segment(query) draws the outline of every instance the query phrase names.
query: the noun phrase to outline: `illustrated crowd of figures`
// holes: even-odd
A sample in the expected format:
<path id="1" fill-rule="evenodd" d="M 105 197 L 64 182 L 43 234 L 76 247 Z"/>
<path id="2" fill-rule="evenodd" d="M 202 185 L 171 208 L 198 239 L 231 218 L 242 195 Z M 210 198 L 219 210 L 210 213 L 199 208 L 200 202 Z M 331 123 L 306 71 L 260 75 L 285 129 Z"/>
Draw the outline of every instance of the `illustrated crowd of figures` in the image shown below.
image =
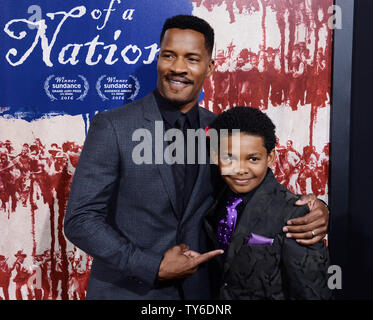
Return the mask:
<path id="1" fill-rule="evenodd" d="M 24 143 L 20 154 L 15 154 L 11 140 L 0 141 L 0 210 L 11 219 L 18 206 L 36 206 L 36 199 L 41 199 L 51 193 L 54 189 L 61 190 L 69 190 L 72 177 L 80 155 L 81 147 L 73 142 L 67 142 L 59 146 L 54 143 L 48 148 L 42 144 L 40 139 L 36 139 L 32 145 Z M 0 299 L 9 299 L 9 288 L 12 280 L 15 284 L 15 296 L 17 300 L 25 299 L 33 300 L 65 298 L 72 299 L 84 299 L 88 280 L 91 261 L 91 257 L 78 255 L 73 251 L 64 252 L 62 245 L 65 239 L 59 237 L 60 251 L 45 250 L 42 254 L 36 254 L 37 245 L 29 257 L 33 262 L 33 266 L 38 266 L 41 279 L 41 288 L 35 288 L 30 280 L 35 274 L 37 270 L 31 270 L 24 265 L 27 254 L 20 250 L 14 254 L 14 257 L 0 254 L 0 287 L 3 291 Z M 289 139 L 284 146 L 277 139 L 276 152 L 276 163 L 273 171 L 279 182 L 286 186 L 295 193 L 303 193 L 312 192 L 318 196 L 327 194 L 329 154 L 329 144 L 325 145 L 321 153 L 317 152 L 314 146 L 305 146 L 301 153 L 293 147 L 293 142 Z M 62 222 L 64 213 L 60 210 L 59 224 L 58 231 L 62 234 Z M 67 196 L 63 197 L 64 203 L 59 204 L 64 210 L 66 206 Z M 64 174 L 69 179 L 63 179 Z M 61 188 L 60 184 L 67 184 Z M 32 207 L 33 211 L 38 208 Z M 311 186 L 312 190 L 306 187 Z M 53 188 L 48 190 L 44 188 Z"/>
<path id="2" fill-rule="evenodd" d="M 63 269 L 61 256 L 60 252 L 55 254 L 55 269 L 52 277 L 51 272 L 51 257 L 50 250 L 45 250 L 43 254 L 34 255 L 32 269 L 25 262 L 27 255 L 21 249 L 11 257 L 6 257 L 0 254 L 0 290 L 0 300 L 9 300 L 10 288 L 11 281 L 16 285 L 11 287 L 15 288 L 14 297 L 18 300 L 55 300 L 61 297 L 60 292 L 63 279 L 65 273 Z M 71 300 L 80 300 L 85 299 L 85 294 L 88 283 L 90 266 L 93 259 L 88 255 L 78 255 L 73 251 L 68 251 L 67 255 L 68 257 L 68 298 Z"/>
<path id="3" fill-rule="evenodd" d="M 16 155 L 11 141 L 0 141 L 0 209 L 10 217 L 11 213 L 16 211 L 17 206 L 24 206 L 31 205 L 35 209 L 36 203 L 35 199 L 43 199 L 46 204 L 46 196 L 50 195 L 54 190 L 69 190 L 72 177 L 82 148 L 73 142 L 65 142 L 61 147 L 54 143 L 48 149 L 41 143 L 40 139 L 36 139 L 32 145 L 24 143 L 20 153 Z M 329 143 L 325 145 L 321 153 L 317 152 L 315 146 L 305 146 L 301 152 L 293 147 L 293 140 L 286 141 L 286 145 L 281 145 L 277 138 L 276 153 L 277 157 L 274 169 L 275 176 L 280 182 L 296 193 L 303 193 L 312 192 L 317 196 L 327 194 L 329 151 Z M 310 177 L 312 190 L 307 190 L 307 181 Z M 60 184 L 69 184 L 61 188 Z M 62 179 L 64 174 L 69 179 Z"/>
<path id="4" fill-rule="evenodd" d="M 329 160 L 329 142 L 324 146 L 321 153 L 317 153 L 315 146 L 304 146 L 302 153 L 298 152 L 293 146 L 293 141 L 289 139 L 286 143 L 286 146 L 281 145 L 277 138 L 276 151 L 276 160 L 274 168 L 274 173 L 278 181 L 283 185 L 296 194 L 302 194 L 313 193 L 317 196 L 324 196 L 328 194 Z"/>
<path id="5" fill-rule="evenodd" d="M 304 105 L 310 105 L 314 107 L 324 107 L 330 103 L 331 51 L 332 30 L 327 26 L 330 18 L 329 8 L 334 2 L 330 0 L 286 0 L 282 1 L 266 0 L 192 0 L 197 7 L 204 6 L 210 13 L 217 7 L 224 5 L 230 16 L 230 23 L 234 23 L 236 19 L 236 14 L 243 14 L 250 15 L 255 12 L 261 12 L 262 18 L 262 41 L 258 51 L 254 52 L 250 47 L 239 49 L 233 42 L 223 50 L 219 48 L 214 54 L 216 66 L 213 76 L 207 79 L 204 86 L 205 96 L 205 104 L 209 109 L 218 114 L 227 109 L 239 105 L 249 106 L 266 110 L 269 104 L 275 107 L 280 106 L 285 106 L 295 110 Z M 267 45 L 266 17 L 268 8 L 275 12 L 280 39 L 280 45 L 276 48 Z M 324 32 L 326 43 L 322 44 L 320 30 Z M 212 108 L 208 105 L 212 101 Z"/>
<path id="6" fill-rule="evenodd" d="M 299 24 L 300 22 L 304 22 L 307 28 L 311 26 L 312 21 L 318 16 L 320 9 L 325 17 L 329 7 L 333 4 L 333 0 L 284 0 L 280 1 L 276 0 L 189 0 L 198 7 L 204 6 L 209 12 L 213 12 L 214 8 L 223 7 L 228 12 L 231 24 L 236 21 L 236 15 L 249 14 L 256 12 L 262 11 L 264 18 L 267 8 L 269 7 L 277 13 L 276 19 L 281 22 L 281 15 L 284 20 L 284 14 L 287 12 L 289 16 L 294 16 L 294 20 L 295 24 Z M 324 21 L 320 20 L 318 21 L 321 23 Z"/>
<path id="7" fill-rule="evenodd" d="M 49 148 L 42 144 L 40 139 L 36 139 L 32 144 L 24 143 L 21 152 L 16 155 L 11 140 L 0 141 L 0 197 L 1 209 L 9 214 L 15 211 L 18 205 L 26 207 L 28 200 L 33 208 L 36 209 L 36 200 L 42 198 L 45 204 L 53 195 L 53 191 L 69 188 L 73 174 L 77 164 L 82 147 L 77 145 L 73 142 L 65 142 L 61 147 L 53 142 Z M 68 183 L 65 187 L 60 185 Z"/>
<path id="8" fill-rule="evenodd" d="M 310 105 L 323 108 L 330 103 L 330 70 L 327 66 L 325 53 L 321 47 L 316 53 L 316 65 L 311 57 L 304 43 L 300 43 L 295 46 L 290 62 L 285 64 L 285 70 L 282 69 L 280 59 L 280 50 L 269 47 L 257 53 L 249 51 L 249 49 L 243 49 L 236 58 L 232 58 L 235 46 L 231 44 L 227 50 L 219 50 L 216 57 L 216 68 L 211 78 L 207 78 L 204 87 L 206 106 L 212 100 L 212 111 L 218 114 L 227 109 L 238 105 L 243 106 L 249 106 L 267 111 L 269 103 L 274 107 L 287 106 L 296 111 L 300 106 Z"/>
<path id="9" fill-rule="evenodd" d="M 276 151 L 276 162 L 273 168 L 274 173 L 279 182 L 297 194 L 313 193 L 319 197 L 328 195 L 329 143 L 322 146 L 323 150 L 317 150 L 313 143 L 313 126 L 317 117 L 317 110 L 330 105 L 330 91 L 332 31 L 327 26 L 329 6 L 333 4 L 331 0 L 190 0 L 197 7 L 205 7 L 210 13 L 217 7 L 225 6 L 231 25 L 237 21 L 237 15 L 250 15 L 256 12 L 261 12 L 262 42 L 257 51 L 249 47 L 243 49 L 233 41 L 223 50 L 219 48 L 213 52 L 216 67 L 211 77 L 206 79 L 204 86 L 204 107 L 217 114 L 236 106 L 251 106 L 265 111 L 271 108 L 285 108 L 296 111 L 307 105 L 312 107 L 309 128 L 310 142 L 301 150 L 297 150 L 292 140 L 282 141 L 277 140 Z M 63 233 L 63 221 L 73 175 L 83 146 L 69 140 L 61 144 L 53 143 L 47 146 L 38 138 L 31 143 L 14 145 L 15 141 L 6 140 L 0 141 L 0 215 L 11 221 L 20 209 L 29 213 L 32 229 L 26 238 L 32 239 L 32 249 L 28 251 L 20 245 L 15 252 L 0 252 L 0 300 L 11 298 L 34 300 L 51 299 L 84 299 L 87 285 L 92 258 L 75 248 L 71 250 Z M 43 210 L 48 210 L 47 214 L 50 224 L 50 244 L 41 246 L 36 241 L 35 216 Z M 269 7 L 274 13 L 279 32 L 280 44 L 277 48 L 269 46 L 267 41 L 266 16 Z M 322 32 L 326 33 L 325 46 L 319 41 Z M 38 276 L 40 286 L 36 286 Z"/>
<path id="10" fill-rule="evenodd" d="M 49 200 L 44 197 L 54 197 L 53 203 L 59 199 L 58 230 L 58 239 L 52 239 L 51 248 L 55 247 L 57 241 L 60 250 L 46 250 L 41 254 L 37 254 L 37 245 L 35 241 L 32 253 L 26 253 L 20 250 L 12 256 L 0 255 L 0 287 L 3 291 L 1 299 L 9 299 L 9 287 L 12 280 L 15 284 L 15 299 L 84 299 L 89 274 L 91 259 L 88 255 L 84 260 L 81 255 L 77 256 L 73 251 L 66 251 L 66 240 L 62 233 L 64 213 L 66 206 L 71 180 L 81 152 L 81 147 L 73 142 L 66 142 L 60 146 L 54 143 L 48 148 L 42 144 L 41 139 L 37 139 L 31 144 L 23 144 L 21 152 L 16 155 L 11 140 L 0 141 L 0 213 L 7 214 L 9 220 L 19 207 L 31 207 L 30 215 L 34 215 L 37 208 L 37 199 L 43 200 L 46 204 Z M 327 194 L 329 153 L 329 144 L 325 145 L 321 153 L 317 152 L 314 146 L 305 146 L 301 152 L 295 149 L 291 140 L 286 141 L 286 145 L 281 145 L 278 139 L 276 148 L 277 156 L 274 172 L 280 182 L 296 193 L 304 193 L 312 192 L 318 196 Z M 28 254 L 34 266 L 38 266 L 41 273 L 41 288 L 34 288 L 30 283 L 29 279 L 35 274 L 36 270 L 30 270 L 23 265 Z M 55 214 L 51 205 L 50 210 L 51 217 Z"/>
<path id="11" fill-rule="evenodd" d="M 7 300 L 9 284 L 12 279 L 16 286 L 15 299 L 70 299 L 83 298 L 85 294 L 87 272 L 90 270 L 83 267 L 84 272 L 76 271 L 78 261 L 72 260 L 71 252 L 67 251 L 67 241 L 63 233 L 63 221 L 72 178 L 81 152 L 81 147 L 73 142 L 65 142 L 60 147 L 57 143 L 53 143 L 49 146 L 43 145 L 40 139 L 36 139 L 31 143 L 24 143 L 19 153 L 15 152 L 15 148 L 10 140 L 0 141 L 0 211 L 7 215 L 7 219 L 12 219 L 22 207 L 29 215 L 32 227 L 30 235 L 23 235 L 24 239 L 32 238 L 32 252 L 22 252 L 23 247 L 15 256 L 17 260 L 9 265 L 7 261 L 13 257 L 0 252 L 1 271 L 0 276 L 0 284 L 3 289 L 3 297 Z M 47 217 L 50 226 L 50 250 L 40 253 L 40 247 L 37 242 L 35 233 L 36 215 L 41 214 L 41 210 L 48 210 Z M 28 281 L 32 274 L 26 267 L 22 267 L 22 263 L 28 255 L 28 265 L 40 266 L 42 273 L 42 289 L 31 290 Z M 21 287 L 27 288 L 27 296 L 22 296 Z M 45 226 L 48 229 L 47 219 Z M 45 248 L 45 243 L 41 246 Z"/>

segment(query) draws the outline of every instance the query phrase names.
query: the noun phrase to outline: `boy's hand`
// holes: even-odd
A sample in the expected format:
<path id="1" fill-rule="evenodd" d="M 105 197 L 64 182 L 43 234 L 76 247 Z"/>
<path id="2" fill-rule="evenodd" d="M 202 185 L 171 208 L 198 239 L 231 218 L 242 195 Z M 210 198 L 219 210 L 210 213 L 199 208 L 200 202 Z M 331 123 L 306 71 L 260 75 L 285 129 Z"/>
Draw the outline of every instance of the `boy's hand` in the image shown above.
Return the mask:
<path id="1" fill-rule="evenodd" d="M 190 250 L 185 244 L 181 244 L 171 248 L 165 253 L 159 269 L 158 278 L 160 280 L 168 280 L 184 278 L 193 275 L 198 269 L 199 265 L 223 253 L 223 250 L 216 250 L 208 252 L 201 254 L 197 252 Z"/>
<path id="2" fill-rule="evenodd" d="M 308 214 L 303 217 L 301 217 L 289 220 L 283 230 L 288 238 L 294 238 L 299 243 L 305 245 L 312 245 L 323 239 L 325 236 L 328 228 L 329 218 L 329 211 L 326 205 L 321 201 L 317 199 L 315 195 L 311 194 L 307 195 L 303 195 L 295 204 L 299 206 L 303 205 L 308 204 L 310 211 Z"/>

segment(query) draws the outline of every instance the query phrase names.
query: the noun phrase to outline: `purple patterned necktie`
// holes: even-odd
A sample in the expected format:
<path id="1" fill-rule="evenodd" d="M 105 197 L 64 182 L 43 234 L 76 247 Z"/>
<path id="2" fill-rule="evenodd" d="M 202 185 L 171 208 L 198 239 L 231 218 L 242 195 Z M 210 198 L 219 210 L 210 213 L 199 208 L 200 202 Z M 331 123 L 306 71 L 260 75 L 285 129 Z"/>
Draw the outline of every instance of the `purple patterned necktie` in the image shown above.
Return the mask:
<path id="1" fill-rule="evenodd" d="M 236 206 L 242 202 L 241 198 L 231 196 L 226 204 L 227 213 L 226 217 L 219 222 L 217 233 L 217 238 L 221 248 L 224 250 L 228 247 L 231 238 L 234 232 L 236 224 L 237 218 L 237 213 Z"/>

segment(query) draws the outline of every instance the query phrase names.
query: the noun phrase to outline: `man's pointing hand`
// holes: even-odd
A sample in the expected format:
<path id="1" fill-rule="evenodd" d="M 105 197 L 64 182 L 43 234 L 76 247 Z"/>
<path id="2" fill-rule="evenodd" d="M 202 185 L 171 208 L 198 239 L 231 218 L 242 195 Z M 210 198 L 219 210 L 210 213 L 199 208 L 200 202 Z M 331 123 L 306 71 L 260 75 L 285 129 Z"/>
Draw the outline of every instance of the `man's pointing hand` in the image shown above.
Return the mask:
<path id="1" fill-rule="evenodd" d="M 201 254 L 195 251 L 189 250 L 188 246 L 184 244 L 180 244 L 171 248 L 165 253 L 159 269 L 158 278 L 160 280 L 168 280 L 184 278 L 193 275 L 198 269 L 199 265 L 223 253 L 223 250 L 217 250 L 211 251 Z"/>

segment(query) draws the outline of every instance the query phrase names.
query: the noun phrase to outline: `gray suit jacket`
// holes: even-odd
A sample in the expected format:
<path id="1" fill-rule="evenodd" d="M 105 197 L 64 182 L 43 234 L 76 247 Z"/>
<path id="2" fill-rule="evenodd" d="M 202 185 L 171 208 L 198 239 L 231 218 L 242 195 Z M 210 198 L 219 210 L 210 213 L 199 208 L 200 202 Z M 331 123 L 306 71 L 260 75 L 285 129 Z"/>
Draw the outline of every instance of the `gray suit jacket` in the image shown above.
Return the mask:
<path id="1" fill-rule="evenodd" d="M 202 216 L 213 203 L 212 194 L 211 172 L 209 164 L 199 166 L 198 176 L 189 202 L 182 218 L 178 218 L 175 187 L 171 166 L 166 163 L 155 165 L 154 156 L 155 134 L 155 121 L 163 121 L 153 94 L 150 94 L 144 98 L 119 108 L 98 114 L 93 119 L 81 154 L 72 185 L 65 218 L 64 231 L 68 240 L 94 257 L 87 293 L 87 299 L 179 299 L 178 286 L 182 285 L 186 299 L 202 299 L 209 298 L 209 286 L 206 267 L 202 266 L 196 274 L 184 280 L 178 282 L 157 283 L 157 276 L 162 256 L 168 249 L 177 244 L 185 243 L 193 250 L 202 252 L 206 250 L 205 237 L 202 231 Z M 152 145 L 152 164 L 135 164 L 132 159 L 132 151 L 141 142 L 132 140 L 132 134 L 139 128 L 148 129 L 149 133 L 143 141 Z M 200 127 L 204 128 L 211 123 L 216 115 L 199 107 Z"/>

